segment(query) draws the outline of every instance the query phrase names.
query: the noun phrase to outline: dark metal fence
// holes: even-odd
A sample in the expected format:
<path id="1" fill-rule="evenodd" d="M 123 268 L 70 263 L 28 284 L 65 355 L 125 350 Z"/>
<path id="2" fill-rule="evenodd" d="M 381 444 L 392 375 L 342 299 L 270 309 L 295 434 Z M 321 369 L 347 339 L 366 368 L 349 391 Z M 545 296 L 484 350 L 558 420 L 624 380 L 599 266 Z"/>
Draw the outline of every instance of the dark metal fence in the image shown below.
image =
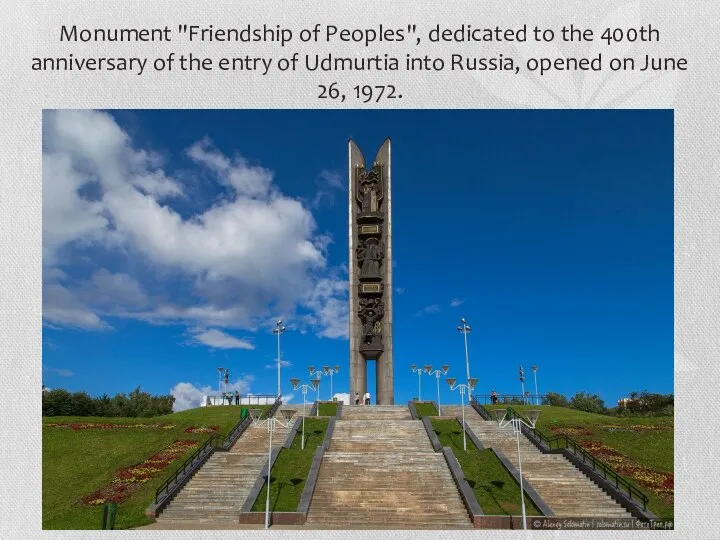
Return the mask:
<path id="1" fill-rule="evenodd" d="M 568 436 L 561 434 L 548 437 L 539 430 L 522 425 L 522 430 L 525 435 L 538 442 L 549 450 L 560 449 L 568 451 L 584 464 L 590 467 L 597 473 L 630 499 L 642 503 L 643 510 L 647 510 L 648 497 L 634 484 L 620 475 L 610 466 L 595 457 L 576 442 Z M 509 414 L 513 417 L 520 418 L 528 422 L 521 414 L 508 406 Z"/>
<path id="2" fill-rule="evenodd" d="M 497 404 L 507 404 L 530 405 L 542 405 L 546 395 L 536 394 L 528 394 L 524 396 L 520 394 L 499 394 L 495 396 L 497 400 Z M 473 398 L 480 404 L 493 404 L 492 394 L 473 394 Z"/>

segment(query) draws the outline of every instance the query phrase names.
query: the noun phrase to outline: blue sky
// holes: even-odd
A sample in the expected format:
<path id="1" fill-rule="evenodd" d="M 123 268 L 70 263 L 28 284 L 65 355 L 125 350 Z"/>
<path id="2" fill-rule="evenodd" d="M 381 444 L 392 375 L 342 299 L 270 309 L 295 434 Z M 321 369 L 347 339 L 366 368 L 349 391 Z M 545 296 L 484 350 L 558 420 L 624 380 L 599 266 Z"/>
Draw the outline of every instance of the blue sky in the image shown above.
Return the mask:
<path id="1" fill-rule="evenodd" d="M 282 336 L 282 394 L 292 394 L 289 377 L 307 378 L 306 366 L 341 365 L 332 390 L 348 392 L 347 289 L 347 139 L 353 137 L 370 160 L 387 135 L 393 140 L 394 339 L 395 403 L 403 403 L 417 395 L 417 376 L 410 372 L 410 364 L 450 364 L 453 377 L 464 375 L 464 344 L 456 328 L 462 316 L 473 326 L 469 341 L 471 374 L 479 378 L 478 393 L 519 393 L 518 366 L 526 367 L 526 390 L 533 390 L 530 365 L 538 365 L 539 391 L 598 393 L 610 405 L 633 390 L 673 392 L 673 111 L 47 111 L 43 117 L 43 384 L 94 394 L 128 392 L 137 386 L 155 394 L 174 392 L 178 408 L 193 406 L 202 394 L 218 387 L 217 366 L 229 367 L 232 388 L 257 394 L 276 391 L 274 319 L 282 317 L 288 329 Z M 435 381 L 423 375 L 423 398 L 436 398 Z M 442 384 L 441 401 L 460 401 Z M 329 384 L 322 380 L 322 398 L 329 398 Z"/>

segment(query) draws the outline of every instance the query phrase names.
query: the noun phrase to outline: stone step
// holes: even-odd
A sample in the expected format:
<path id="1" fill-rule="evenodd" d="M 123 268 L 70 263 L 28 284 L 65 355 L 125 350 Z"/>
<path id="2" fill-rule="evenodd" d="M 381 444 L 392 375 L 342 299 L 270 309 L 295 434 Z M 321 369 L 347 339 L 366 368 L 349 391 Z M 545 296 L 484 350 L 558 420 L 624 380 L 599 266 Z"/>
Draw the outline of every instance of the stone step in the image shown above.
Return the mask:
<path id="1" fill-rule="evenodd" d="M 523 475 L 557 516 L 580 517 L 596 517 L 600 516 L 615 517 L 631 517 L 631 515 L 563 456 L 558 454 L 544 454 L 524 436 L 520 436 L 520 441 Z M 501 430 L 495 421 L 485 421 L 474 409 L 465 408 L 465 422 L 484 446 L 501 450 L 514 466 L 518 467 L 516 438 L 509 429 Z M 443 413 L 461 417 L 462 412 L 460 407 L 444 407 Z"/>

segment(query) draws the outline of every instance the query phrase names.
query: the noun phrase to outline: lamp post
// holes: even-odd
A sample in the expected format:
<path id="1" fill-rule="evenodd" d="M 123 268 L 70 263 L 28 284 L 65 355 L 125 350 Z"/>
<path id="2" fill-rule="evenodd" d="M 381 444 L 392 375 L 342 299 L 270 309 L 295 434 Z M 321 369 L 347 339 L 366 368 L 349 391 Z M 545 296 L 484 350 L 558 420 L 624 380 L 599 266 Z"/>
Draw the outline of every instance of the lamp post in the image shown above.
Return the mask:
<path id="1" fill-rule="evenodd" d="M 441 374 L 446 375 L 449 369 L 449 365 L 443 365 L 441 369 L 433 370 L 431 365 L 424 366 L 424 370 L 429 376 L 436 375 L 437 389 L 438 411 L 438 415 L 441 416 L 440 399 L 440 388 L 439 381 Z"/>
<path id="2" fill-rule="evenodd" d="M 523 404 L 526 404 L 526 401 L 524 387 L 524 371 L 522 366 L 520 366 L 519 371 L 519 379 L 521 383 L 521 393 Z"/>
<path id="3" fill-rule="evenodd" d="M 221 393 L 222 376 L 225 369 L 224 367 L 218 367 L 217 370 L 218 370 L 219 378 L 218 388 L 218 392 Z M 222 395 L 221 398 L 222 400 Z"/>
<path id="4" fill-rule="evenodd" d="M 414 364 L 410 366 L 413 373 L 417 373 L 418 377 L 418 397 L 417 399 L 419 403 L 421 400 L 421 376 L 423 372 L 423 369 Z"/>
<path id="5" fill-rule="evenodd" d="M 267 488 L 265 516 L 265 529 L 269 528 L 269 514 L 270 492 L 271 471 L 272 461 L 272 436 L 277 424 L 283 427 L 289 427 L 290 421 L 296 410 L 283 409 L 279 411 L 283 417 L 284 422 L 274 417 L 264 420 L 260 420 L 262 409 L 250 409 L 250 413 L 254 427 L 259 428 L 267 425 L 269 436 L 268 463 Z"/>
<path id="6" fill-rule="evenodd" d="M 302 428 L 301 450 L 304 450 L 305 432 L 305 415 L 306 397 L 307 391 L 311 388 L 316 391 L 317 385 L 317 380 L 312 380 L 310 385 L 304 384 L 300 386 L 300 380 L 296 378 L 292 378 L 291 381 L 294 390 L 302 389 L 303 398 Z"/>
<path id="7" fill-rule="evenodd" d="M 521 456 L 520 449 L 520 435 L 523 425 L 528 427 L 534 429 L 541 410 L 527 410 L 523 412 L 527 416 L 529 423 L 512 413 L 510 407 L 507 410 L 499 409 L 492 410 L 500 429 L 504 428 L 509 425 L 512 425 L 513 432 L 516 438 L 518 461 L 519 480 L 521 495 L 521 501 L 523 529 L 527 529 L 526 518 L 526 510 L 525 506 Z M 508 415 L 510 418 L 505 420 Z"/>
<path id="8" fill-rule="evenodd" d="M 457 327 L 458 331 L 464 335 L 465 353 L 466 363 L 466 380 L 468 381 L 470 380 L 469 359 L 468 349 L 467 334 L 471 332 L 471 327 L 467 323 L 466 318 L 461 318 L 461 326 Z M 469 398 L 470 400 L 470 393 Z"/>
<path id="9" fill-rule="evenodd" d="M 315 387 L 317 392 L 317 401 L 318 403 L 316 411 L 316 416 L 319 416 L 320 398 L 320 385 L 321 377 L 325 374 L 319 369 L 315 369 L 314 366 L 309 366 L 308 369 L 310 376 L 315 375 L 316 378 L 311 381 Z"/>
<path id="10" fill-rule="evenodd" d="M 451 391 L 459 389 L 461 396 L 462 421 L 463 437 L 463 448 L 465 452 L 467 450 L 466 439 L 464 404 L 464 397 L 466 390 L 469 396 L 472 390 L 476 385 L 478 380 L 473 378 L 469 379 L 467 384 L 456 384 L 456 378 L 447 378 L 446 381 L 450 387 Z"/>
<path id="11" fill-rule="evenodd" d="M 330 377 L 330 401 L 332 401 L 333 397 L 332 382 L 334 373 L 338 373 L 340 369 L 340 365 L 337 365 L 333 367 L 323 366 L 323 371 L 325 376 L 329 375 Z"/>
<path id="12" fill-rule="evenodd" d="M 277 336 L 277 396 L 280 397 L 281 395 L 281 367 L 280 344 L 280 336 L 287 328 L 282 324 L 282 320 L 278 320 L 276 323 L 276 327 L 273 329 L 273 333 L 278 335 Z"/>
<path id="13" fill-rule="evenodd" d="M 538 366 L 536 365 L 532 365 L 531 368 L 533 372 L 534 376 L 535 391 L 536 401 L 535 405 L 540 405 L 540 399 L 538 391 L 537 382 L 537 374 Z"/>

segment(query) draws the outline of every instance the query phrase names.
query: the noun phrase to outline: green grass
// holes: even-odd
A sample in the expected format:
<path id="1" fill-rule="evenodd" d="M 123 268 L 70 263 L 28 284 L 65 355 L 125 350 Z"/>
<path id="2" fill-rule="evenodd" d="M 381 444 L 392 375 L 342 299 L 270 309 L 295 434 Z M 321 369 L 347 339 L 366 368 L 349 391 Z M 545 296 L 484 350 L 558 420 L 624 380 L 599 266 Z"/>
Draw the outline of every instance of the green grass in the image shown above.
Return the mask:
<path id="1" fill-rule="evenodd" d="M 111 430 L 93 429 L 77 431 L 67 428 L 43 427 L 42 446 L 42 529 L 97 529 L 101 527 L 102 507 L 77 504 L 81 498 L 109 484 L 113 479 L 118 469 L 140 463 L 177 440 L 196 440 L 201 444 L 209 438 L 207 433 L 185 434 L 186 427 L 220 425 L 218 433 L 225 435 L 240 419 L 240 406 L 217 406 L 193 409 L 153 418 L 44 417 L 43 424 L 72 422 L 93 423 L 141 423 L 146 424 L 163 423 L 176 424 L 173 429 L 121 429 Z M 172 463 L 169 467 L 144 484 L 126 500 L 119 504 L 115 528 L 123 529 L 151 523 L 144 510 L 154 501 L 155 491 L 196 449 L 191 449 L 181 458 Z M 265 410 L 271 406 L 259 406 Z"/>
<path id="2" fill-rule="evenodd" d="M 316 448 L 322 443 L 329 421 L 325 419 L 308 417 L 305 421 L 305 448 L 301 451 L 301 443 L 302 425 L 299 429 L 290 448 L 282 448 L 271 470 L 270 505 L 271 512 L 296 512 L 303 492 Z M 265 511 L 267 494 L 267 484 L 264 485 L 252 508 L 252 511 Z"/>
<path id="3" fill-rule="evenodd" d="M 437 416 L 438 412 L 436 408 L 433 403 L 429 402 L 415 402 L 414 405 L 419 418 L 427 416 Z"/>
<path id="4" fill-rule="evenodd" d="M 589 413 L 568 408 L 548 406 L 533 406 L 511 405 L 514 409 L 520 412 L 529 409 L 538 409 L 542 411 L 536 426 L 543 434 L 549 437 L 556 435 L 551 428 L 562 428 L 583 427 L 592 433 L 567 435 L 577 442 L 586 441 L 598 441 L 620 452 L 637 464 L 657 471 L 670 473 L 674 473 L 674 417 L 618 417 Z M 650 510 L 661 518 L 672 519 L 674 511 L 673 505 L 634 479 L 628 478 L 640 488 L 650 499 L 648 505 Z M 622 431 L 633 426 L 654 426 L 662 429 L 655 431 Z M 487 409 L 507 407 L 501 405 L 495 406 L 487 405 Z M 618 426 L 613 429 L 607 426 Z"/>
<path id="5" fill-rule="evenodd" d="M 468 437 L 467 440 L 467 451 L 463 450 L 463 435 L 460 423 L 456 420 L 444 420 L 434 419 L 430 421 L 442 445 L 452 448 L 465 476 L 477 499 L 485 515 L 521 515 L 521 499 L 519 485 L 490 448 L 480 451 Z M 538 509 L 526 493 L 525 502 L 527 515 L 542 515 Z"/>
<path id="6" fill-rule="evenodd" d="M 337 407 L 338 407 L 337 403 L 331 402 L 321 402 L 319 406 L 319 416 L 336 416 L 337 412 Z"/>

